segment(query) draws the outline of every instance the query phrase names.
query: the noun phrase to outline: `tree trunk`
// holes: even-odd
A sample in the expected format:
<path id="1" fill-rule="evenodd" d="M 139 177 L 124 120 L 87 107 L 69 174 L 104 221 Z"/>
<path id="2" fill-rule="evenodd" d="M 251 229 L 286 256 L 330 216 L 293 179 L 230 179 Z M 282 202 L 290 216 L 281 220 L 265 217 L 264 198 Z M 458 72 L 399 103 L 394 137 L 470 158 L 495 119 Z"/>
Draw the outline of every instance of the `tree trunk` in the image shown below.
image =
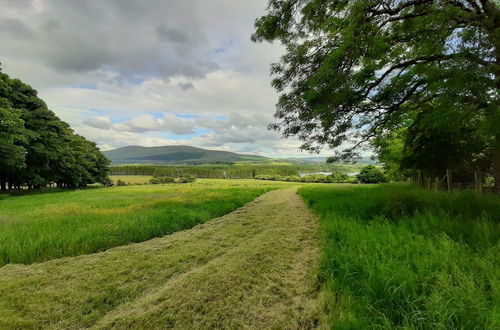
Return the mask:
<path id="1" fill-rule="evenodd" d="M 500 133 L 496 133 L 495 141 L 493 151 L 493 173 L 495 181 L 494 190 L 495 193 L 500 194 Z"/>
<path id="2" fill-rule="evenodd" d="M 500 43 L 498 31 L 498 22 L 500 19 L 500 10 L 494 1 L 483 1 L 483 9 L 487 18 L 483 24 L 488 33 L 488 35 L 491 40 L 493 45 L 495 45 L 495 62 L 491 67 L 491 73 L 495 76 L 495 80 L 497 91 L 500 90 L 500 49 L 498 46 Z M 498 107 L 498 102 L 497 105 L 497 110 L 493 111 L 492 118 L 490 118 L 492 124 L 495 130 L 497 130 L 495 134 L 495 140 L 493 148 L 493 175 L 495 180 L 494 191 L 495 193 L 500 194 L 500 132 L 498 132 L 498 126 L 500 123 Z"/>
<path id="3" fill-rule="evenodd" d="M 475 187 L 477 192 L 482 193 L 483 189 L 483 179 L 481 170 L 476 170 L 474 171 Z"/>
<path id="4" fill-rule="evenodd" d="M 3 192 L 1 193 L 6 192 L 6 187 L 7 189 L 6 182 L 3 180 L 1 180 L 0 187 L 0 191 Z"/>
<path id="5" fill-rule="evenodd" d="M 452 187 L 452 178 L 451 169 L 447 169 L 446 172 L 447 188 L 448 192 L 450 192 Z"/>

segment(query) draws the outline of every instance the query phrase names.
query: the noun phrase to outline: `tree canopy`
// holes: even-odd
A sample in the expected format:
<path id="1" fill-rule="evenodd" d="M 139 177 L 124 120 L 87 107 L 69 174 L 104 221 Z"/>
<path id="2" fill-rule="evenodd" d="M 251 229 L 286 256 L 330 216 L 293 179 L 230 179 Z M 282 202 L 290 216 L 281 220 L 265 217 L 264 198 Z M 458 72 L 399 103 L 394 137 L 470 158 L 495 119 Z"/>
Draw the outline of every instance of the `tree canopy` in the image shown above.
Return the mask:
<path id="1" fill-rule="evenodd" d="M 60 186 L 76 188 L 98 182 L 103 184 L 108 182 L 108 170 L 109 162 L 100 151 L 94 143 L 87 140 L 83 137 L 75 134 L 69 125 L 59 119 L 37 95 L 37 91 L 17 79 L 12 79 L 0 70 L 0 151 L 3 155 L 0 159 L 0 186 L 3 191 L 8 187 L 40 187 L 55 183 Z"/>
<path id="2" fill-rule="evenodd" d="M 443 135 L 442 152 L 454 152 L 460 147 L 461 157 L 477 163 L 487 155 L 498 186 L 500 179 L 500 115 L 499 98 L 500 76 L 500 54 L 498 48 L 500 40 L 500 12 L 497 1 L 483 0 L 353 0 L 270 0 L 267 14 L 256 21 L 256 31 L 252 37 L 254 41 L 280 41 L 287 49 L 279 63 L 272 65 L 273 85 L 281 94 L 277 106 L 276 121 L 271 127 L 282 132 L 285 137 L 298 136 L 303 142 L 303 149 L 316 151 L 325 145 L 335 148 L 347 144 L 341 156 L 348 158 L 355 156 L 362 146 L 377 140 L 380 152 L 381 137 L 390 135 L 403 127 L 412 133 L 404 134 L 403 144 L 407 150 L 417 150 L 429 142 L 425 131 Z M 472 139 L 460 142 L 464 130 Z M 466 120 L 472 124 L 463 125 Z M 440 147 L 432 141 L 433 147 Z"/>

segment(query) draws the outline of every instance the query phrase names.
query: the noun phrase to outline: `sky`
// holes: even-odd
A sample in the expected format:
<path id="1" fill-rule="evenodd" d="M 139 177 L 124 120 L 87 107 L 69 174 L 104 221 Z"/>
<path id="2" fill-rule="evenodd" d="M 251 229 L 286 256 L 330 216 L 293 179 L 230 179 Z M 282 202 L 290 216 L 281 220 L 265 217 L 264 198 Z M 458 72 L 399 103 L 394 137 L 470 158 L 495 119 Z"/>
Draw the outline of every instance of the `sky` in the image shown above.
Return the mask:
<path id="1" fill-rule="evenodd" d="M 31 85 L 61 119 L 69 123 L 76 132 L 97 143 L 103 151 L 129 145 L 153 146 L 183 145 L 276 157 L 311 156 L 298 150 L 300 143 L 293 139 L 284 139 L 276 132 L 266 129 L 272 121 L 278 96 L 270 85 L 269 70 L 271 63 L 278 61 L 284 49 L 278 44 L 255 44 L 250 41 L 255 19 L 265 13 L 267 0 L 9 0 L 0 0 L 0 61 L 4 72 Z"/>

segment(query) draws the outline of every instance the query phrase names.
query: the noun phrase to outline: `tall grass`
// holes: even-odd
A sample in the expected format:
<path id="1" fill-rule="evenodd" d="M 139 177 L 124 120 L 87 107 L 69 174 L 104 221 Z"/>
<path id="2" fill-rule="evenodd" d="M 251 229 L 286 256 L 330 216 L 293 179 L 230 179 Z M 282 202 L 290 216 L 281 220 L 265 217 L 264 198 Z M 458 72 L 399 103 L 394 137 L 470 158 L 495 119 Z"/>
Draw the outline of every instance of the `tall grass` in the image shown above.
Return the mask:
<path id="1" fill-rule="evenodd" d="M 230 212 L 255 198 L 261 194 L 274 188 L 270 185 L 258 185 L 251 182 L 243 184 L 220 184 L 211 182 L 188 184 L 181 186 L 143 186 L 117 187 L 17 197 L 11 197 L 0 201 L 0 266 L 9 263 L 30 263 L 68 256 L 73 256 L 101 251 L 128 243 L 143 241 L 193 227 L 198 224 Z"/>
<path id="2" fill-rule="evenodd" d="M 323 301 L 329 313 L 329 322 L 333 329 L 365 328 L 451 329 L 500 329 L 500 197 L 491 195 L 479 195 L 472 192 L 463 191 L 450 194 L 428 191 L 416 187 L 401 185 L 382 186 L 330 187 L 303 187 L 299 191 L 305 200 L 320 217 L 321 227 L 324 234 L 320 279 L 323 290 Z"/>

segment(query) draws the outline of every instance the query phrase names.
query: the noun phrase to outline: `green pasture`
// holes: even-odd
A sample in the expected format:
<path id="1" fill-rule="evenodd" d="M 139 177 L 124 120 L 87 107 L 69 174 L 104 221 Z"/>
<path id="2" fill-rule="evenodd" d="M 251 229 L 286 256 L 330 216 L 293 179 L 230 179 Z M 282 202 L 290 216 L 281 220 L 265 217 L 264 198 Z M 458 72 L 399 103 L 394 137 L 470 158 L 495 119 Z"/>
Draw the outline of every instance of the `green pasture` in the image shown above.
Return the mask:
<path id="1" fill-rule="evenodd" d="M 319 274 L 322 302 L 329 315 L 328 324 L 335 329 L 500 329 L 500 197 L 466 191 L 452 193 L 436 192 L 405 185 L 367 186 L 303 187 L 298 191 L 319 218 L 322 235 L 323 254 Z"/>
<path id="2" fill-rule="evenodd" d="M 232 211 L 267 191 L 285 186 L 285 183 L 271 183 L 254 180 L 199 180 L 194 183 L 179 185 L 140 185 L 121 187 L 100 188 L 12 197 L 5 197 L 0 202 L 0 266 L 9 263 L 22 263 L 27 264 L 57 258 L 91 253 L 134 242 L 139 242 L 189 228 Z"/>

